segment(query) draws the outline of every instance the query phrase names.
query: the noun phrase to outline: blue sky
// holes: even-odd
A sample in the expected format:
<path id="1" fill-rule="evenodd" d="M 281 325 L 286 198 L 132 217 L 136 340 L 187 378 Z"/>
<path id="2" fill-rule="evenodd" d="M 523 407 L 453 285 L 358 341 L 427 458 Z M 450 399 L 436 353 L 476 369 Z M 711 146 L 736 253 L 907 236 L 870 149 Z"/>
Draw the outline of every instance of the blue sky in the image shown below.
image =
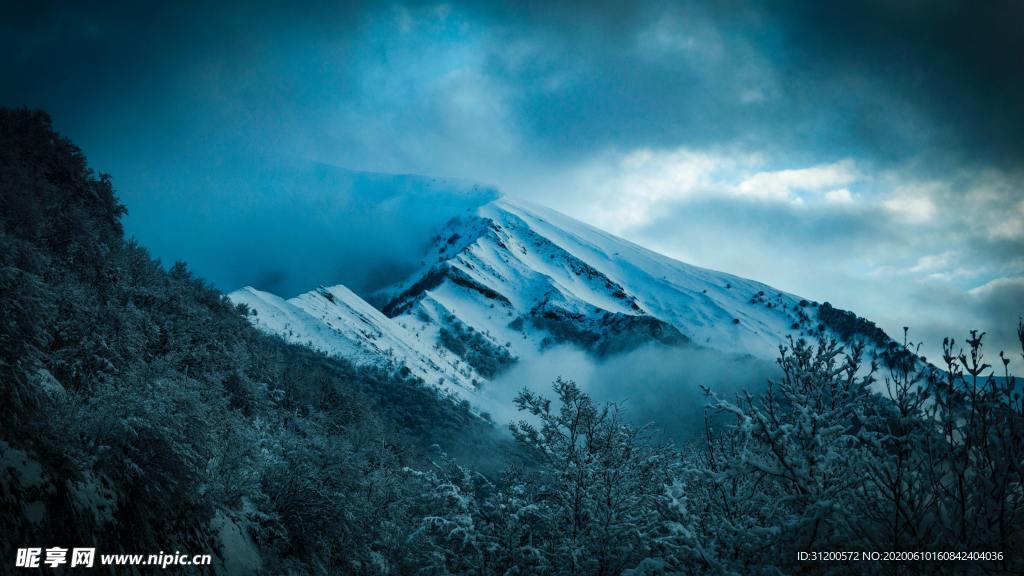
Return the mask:
<path id="1" fill-rule="evenodd" d="M 1009 347 L 1024 300 L 1024 39 L 1019 32 L 1022 4 L 903 1 L 828 5 L 816 2 L 380 3 L 179 3 L 151 8 L 125 2 L 9 7 L 0 27 L 0 45 L 10 64 L 0 83 L 0 104 L 46 108 L 59 129 L 80 144 L 96 168 L 110 173 L 130 212 L 126 229 L 165 260 L 183 259 L 224 289 L 261 282 L 288 294 L 317 283 L 346 282 L 364 291 L 399 274 L 432 225 L 491 196 L 490 188 L 542 203 L 682 260 L 762 280 L 791 292 L 854 310 L 893 333 L 908 324 L 933 352 L 943 336 L 976 327 L 990 331 L 996 345 Z M 323 177 L 308 161 L 367 171 L 425 174 L 485 185 L 450 185 L 451 192 L 348 187 L 336 226 L 323 219 Z"/>

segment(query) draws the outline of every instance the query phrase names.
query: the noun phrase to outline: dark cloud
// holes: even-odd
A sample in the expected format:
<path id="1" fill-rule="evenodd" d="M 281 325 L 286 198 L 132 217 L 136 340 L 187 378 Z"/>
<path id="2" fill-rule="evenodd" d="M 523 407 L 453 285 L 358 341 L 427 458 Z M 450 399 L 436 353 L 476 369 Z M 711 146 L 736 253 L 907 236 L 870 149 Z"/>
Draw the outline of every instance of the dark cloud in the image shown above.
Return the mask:
<path id="1" fill-rule="evenodd" d="M 1024 156 L 1024 36 L 1019 27 L 1024 18 L 1024 4 L 1007 0 L 981 3 L 944 0 L 938 2 L 873 0 L 859 3 L 782 2 L 777 10 L 765 11 L 768 21 L 779 36 L 781 64 L 794 73 L 810 77 L 812 87 L 834 82 L 851 90 L 846 100 L 860 100 L 864 83 L 871 92 L 889 95 L 881 102 L 868 99 L 858 114 L 851 115 L 851 125 L 875 147 L 887 148 L 883 143 L 894 131 L 885 127 L 894 120 L 903 125 L 901 116 L 913 116 L 910 143 L 957 151 L 977 161 L 1018 165 Z M 867 106 L 891 101 L 894 108 L 870 110 Z"/>
<path id="2" fill-rule="evenodd" d="M 301 8 L 282 2 L 171 3 L 148 7 L 132 2 L 23 4 L 7 8 L 0 43 L 10 67 L 3 80 L 3 103 L 42 106 L 55 111 L 59 124 L 107 147 L 120 141 L 94 133 L 115 129 L 140 138 L 180 137 L 183 145 L 215 145 L 224 135 L 179 125 L 192 120 L 236 134 L 225 145 L 274 149 L 288 145 L 334 161 L 347 154 L 331 148 L 361 142 L 351 135 L 365 126 L 338 126 L 338 109 L 355 109 L 369 116 L 394 114 L 420 96 L 431 67 L 413 56 L 464 47 L 480 54 L 480 76 L 496 82 L 512 116 L 509 123 L 548 154 L 585 155 L 600 147 L 699 146 L 745 141 L 756 147 L 787 147 L 789 157 L 870 156 L 896 161 L 927 152 L 946 166 L 949 157 L 1017 165 L 1024 156 L 1024 34 L 1020 34 L 1024 5 L 1006 0 L 986 3 L 901 1 L 846 4 L 811 2 L 657 2 L 456 3 L 444 11 L 449 27 L 408 37 L 395 13 L 404 9 L 418 26 L 437 19 L 437 6 L 429 4 L 305 2 Z M 373 98 L 373 86 L 365 86 L 367 65 L 397 77 L 398 102 Z M 440 130 L 439 119 L 404 119 L 423 133 Z M 403 83 L 409 65 L 426 68 L 422 76 Z"/>
<path id="3" fill-rule="evenodd" d="M 110 172 L 130 212 L 126 228 L 164 260 L 183 258 L 224 289 L 250 283 L 287 293 L 338 280 L 363 290 L 401 275 L 435 224 L 480 200 L 457 185 L 450 195 L 338 181 L 327 187 L 313 169 L 296 169 L 310 160 L 364 170 L 437 174 L 490 182 L 579 216 L 602 198 L 588 190 L 557 189 L 551 182 L 571 182 L 576 168 L 636 150 L 760 154 L 759 170 L 799 168 L 850 159 L 874 176 L 874 190 L 853 190 L 872 203 L 825 210 L 805 210 L 737 197 L 664 207 L 639 197 L 648 212 L 662 215 L 631 232 L 647 244 L 703 264 L 783 284 L 779 287 L 820 299 L 848 298 L 848 307 L 896 321 L 902 306 L 871 301 L 880 284 L 862 274 L 883 266 L 912 267 L 918 258 L 951 252 L 959 268 L 986 268 L 988 276 L 955 286 L 959 294 L 997 277 L 1019 277 L 1024 164 L 1024 5 L 1018 2 L 872 1 L 853 4 L 803 1 L 647 2 L 290 3 L 261 1 L 209 3 L 61 2 L 6 4 L 0 23 L 0 50 L 5 56 L 5 73 L 0 76 L 0 104 L 47 108 L 60 129 L 83 147 L 95 168 Z M 905 192 L 934 201 L 938 215 L 962 214 L 926 228 L 901 222 L 883 204 L 908 177 L 943 183 L 940 192 Z M 820 278 L 777 272 L 819 260 Z M 1004 176 L 975 195 L 977 174 L 987 169 Z M 352 201 L 343 208 L 321 209 L 340 195 Z M 905 171 L 890 183 L 877 174 Z"/>
<path id="4" fill-rule="evenodd" d="M 491 22 L 498 31 L 492 72 L 519 89 L 514 103 L 532 135 L 560 153 L 586 153 L 592 146 L 701 146 L 742 141 L 757 147 L 788 147 L 788 156 L 820 157 L 823 148 L 834 156 L 868 156 L 895 163 L 924 153 L 932 158 L 928 170 L 947 167 L 950 160 L 1019 165 L 1024 153 L 1024 35 L 1019 31 L 1024 5 L 1008 1 L 987 3 L 898 1 L 857 3 L 787 2 L 647 2 L 567 8 L 562 4 L 550 12 L 517 14 L 502 4 L 492 8 Z M 526 48 L 530 57 L 515 57 Z"/>
<path id="5" fill-rule="evenodd" d="M 492 188 L 427 177 L 383 175 L 353 172 L 321 164 L 297 162 L 249 165 L 229 178 L 221 176 L 212 184 L 201 183 L 155 202 L 141 205 L 129 221 L 134 229 L 143 231 L 147 246 L 166 260 L 183 260 L 205 278 L 226 291 L 249 285 L 289 297 L 322 285 L 342 283 L 363 294 L 402 279 L 413 270 L 438 229 L 452 217 L 495 198 L 498 193 Z M 195 195 L 185 202 L 182 197 Z"/>

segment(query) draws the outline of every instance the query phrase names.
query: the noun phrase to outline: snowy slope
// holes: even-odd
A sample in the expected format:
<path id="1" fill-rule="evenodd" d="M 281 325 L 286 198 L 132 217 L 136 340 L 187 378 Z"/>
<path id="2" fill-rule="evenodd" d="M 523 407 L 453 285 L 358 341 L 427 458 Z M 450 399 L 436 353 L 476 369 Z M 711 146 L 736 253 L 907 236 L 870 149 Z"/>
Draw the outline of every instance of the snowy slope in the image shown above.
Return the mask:
<path id="1" fill-rule="evenodd" d="M 806 301 L 755 281 L 682 263 L 633 244 L 549 209 L 499 197 L 448 223 L 432 242 L 417 271 L 406 280 L 368 297 L 373 306 L 343 286 L 315 290 L 288 300 L 248 287 L 229 296 L 256 311 L 251 321 L 264 330 L 357 363 L 383 365 L 398 370 L 404 365 L 412 374 L 441 389 L 472 398 L 471 391 L 499 375 L 521 357 L 534 357 L 537 351 L 567 343 L 601 357 L 657 342 L 667 345 L 690 345 L 772 361 L 788 336 L 806 336 L 819 329 L 867 335 L 884 346 L 888 338 L 872 324 L 852 314 Z"/>
<path id="2" fill-rule="evenodd" d="M 707 347 L 771 360 L 786 337 L 806 329 L 800 298 L 775 290 L 761 283 L 681 263 L 611 235 L 552 210 L 519 201 L 499 199 L 480 207 L 474 216 L 451 222 L 435 242 L 420 272 L 410 280 L 372 297 L 385 313 L 422 332 L 458 322 L 488 336 L 497 345 L 508 343 L 515 354 L 532 347 L 567 341 L 604 353 L 630 348 L 654 340 L 671 344 L 689 341 Z"/>
<path id="3" fill-rule="evenodd" d="M 266 332 L 279 335 L 291 342 L 308 346 L 327 354 L 346 358 L 357 364 L 369 364 L 401 371 L 404 366 L 413 375 L 443 390 L 450 392 L 471 390 L 479 376 L 464 362 L 456 356 L 436 347 L 433 340 L 423 339 L 402 327 L 399 322 L 388 318 L 344 286 L 316 289 L 288 300 L 247 286 L 228 295 L 232 302 L 249 306 L 251 323 Z"/>

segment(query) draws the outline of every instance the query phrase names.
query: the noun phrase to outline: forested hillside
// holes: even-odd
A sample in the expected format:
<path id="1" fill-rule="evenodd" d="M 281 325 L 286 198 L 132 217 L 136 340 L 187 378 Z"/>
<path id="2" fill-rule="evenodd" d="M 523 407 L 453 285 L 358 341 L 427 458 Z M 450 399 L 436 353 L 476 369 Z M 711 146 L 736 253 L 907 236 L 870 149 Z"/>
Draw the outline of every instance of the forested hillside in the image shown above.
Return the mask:
<path id="1" fill-rule="evenodd" d="M 919 361 L 910 342 L 887 344 L 883 371 L 860 362 L 866 345 L 854 337 L 845 349 L 823 333 L 818 343 L 790 339 L 779 351 L 780 377 L 767 383 L 764 395 L 721 398 L 708 389 L 708 421 L 717 412 L 728 424 L 708 428 L 703 442 L 690 446 L 663 445 L 649 429 L 630 426 L 621 406 L 597 403 L 569 379 L 554 382 L 554 400 L 525 390 L 514 401 L 526 418 L 510 426 L 514 449 L 484 420 L 415 380 L 374 368 L 358 368 L 262 334 L 248 324 L 246 311 L 177 264 L 167 270 L 124 236 L 119 220 L 124 213 L 108 177 L 91 173 L 80 150 L 54 132 L 45 113 L 0 109 L 0 567 L 9 570 L 17 548 L 95 546 L 98 552 L 215 554 L 210 572 L 284 574 L 765 574 L 1022 573 L 1024 541 L 1024 402 L 1009 369 L 1016 354 L 985 355 L 983 334 L 972 332 L 963 345 L 947 339 L 940 370 Z M 807 561 L 800 553 L 847 552 L 861 555 Z M 897 554 L 891 561 L 867 559 L 864 553 Z"/>
<path id="2" fill-rule="evenodd" d="M 91 172 L 80 149 L 54 132 L 45 113 L 0 110 L 0 457 L 0 556 L 6 569 L 18 546 L 96 546 L 99 551 L 152 552 L 163 551 L 220 552 L 227 521 L 248 532 L 271 574 L 286 566 L 303 571 L 367 561 L 372 556 L 386 563 L 403 556 L 402 531 L 392 527 L 411 516 L 394 497 L 408 474 L 402 470 L 436 457 L 435 443 L 451 452 L 494 452 L 490 425 L 420 383 L 374 369 L 356 368 L 257 332 L 237 307 L 178 263 L 166 271 L 143 248 L 124 238 L 119 218 L 125 213 L 107 176 Z"/>

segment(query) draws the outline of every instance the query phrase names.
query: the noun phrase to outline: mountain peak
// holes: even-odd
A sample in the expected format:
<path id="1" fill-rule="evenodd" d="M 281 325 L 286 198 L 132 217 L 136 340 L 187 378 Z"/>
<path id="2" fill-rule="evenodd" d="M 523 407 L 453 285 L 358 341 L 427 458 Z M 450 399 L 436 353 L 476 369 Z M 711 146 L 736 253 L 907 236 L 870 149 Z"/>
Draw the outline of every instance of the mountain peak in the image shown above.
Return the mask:
<path id="1" fill-rule="evenodd" d="M 434 240 L 419 271 L 408 280 L 373 296 L 389 317 L 451 315 L 452 308 L 474 311 L 453 314 L 477 329 L 509 337 L 508 329 L 477 308 L 500 311 L 507 318 L 541 328 L 557 341 L 565 340 L 598 352 L 627 348 L 650 338 L 670 344 L 689 341 L 719 349 L 737 349 L 769 359 L 799 317 L 796 309 L 800 299 L 756 282 L 678 262 L 549 209 L 506 197 L 482 205 L 472 215 L 452 220 Z M 636 330 L 623 341 L 610 342 Z"/>
<path id="2" fill-rule="evenodd" d="M 788 336 L 810 335 L 821 329 L 838 330 L 810 316 L 814 304 L 756 281 L 686 264 L 639 246 L 550 209 L 503 196 L 449 221 L 435 236 L 415 272 L 404 281 L 369 296 L 375 308 L 343 286 L 320 288 L 287 301 L 248 287 L 230 296 L 257 311 L 253 321 L 264 329 L 333 354 L 407 368 L 410 373 L 451 392 L 464 393 L 499 375 L 519 358 L 553 346 L 572 345 L 601 357 L 652 344 L 669 346 L 692 345 L 771 361 Z"/>

